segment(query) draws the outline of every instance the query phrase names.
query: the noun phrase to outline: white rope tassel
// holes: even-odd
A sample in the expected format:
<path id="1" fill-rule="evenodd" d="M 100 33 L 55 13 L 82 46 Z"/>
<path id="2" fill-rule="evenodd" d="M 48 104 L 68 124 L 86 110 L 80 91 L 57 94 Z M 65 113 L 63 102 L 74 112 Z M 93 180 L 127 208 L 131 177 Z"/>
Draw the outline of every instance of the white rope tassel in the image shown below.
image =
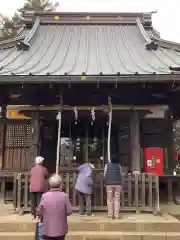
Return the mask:
<path id="1" fill-rule="evenodd" d="M 108 100 L 109 108 L 109 114 L 108 112 L 109 117 L 108 132 L 108 143 L 107 141 L 108 147 L 107 145 L 108 151 L 108 161 L 110 164 L 111 160 L 111 151 L 110 147 L 111 143 L 111 132 L 112 118 L 112 106 L 111 99 L 109 96 Z"/>
<path id="2" fill-rule="evenodd" d="M 75 120 L 75 124 L 77 124 L 78 116 L 78 111 L 76 107 L 74 107 Z"/>
<path id="3" fill-rule="evenodd" d="M 58 136 L 57 145 L 57 149 L 56 164 L 56 174 L 60 173 L 59 172 L 59 168 L 60 154 L 60 148 L 61 134 L 61 112 L 59 112 L 57 116 L 58 124 Z"/>
<path id="4" fill-rule="evenodd" d="M 95 120 L 95 107 L 93 107 L 91 111 L 92 121 L 91 120 L 91 124 L 92 126 Z"/>

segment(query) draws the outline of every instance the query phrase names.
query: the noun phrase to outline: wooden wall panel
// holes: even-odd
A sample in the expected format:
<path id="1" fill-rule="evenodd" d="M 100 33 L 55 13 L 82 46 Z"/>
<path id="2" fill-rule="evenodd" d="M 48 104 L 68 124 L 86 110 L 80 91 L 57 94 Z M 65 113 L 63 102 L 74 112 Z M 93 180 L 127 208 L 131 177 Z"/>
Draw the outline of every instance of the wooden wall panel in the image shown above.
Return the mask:
<path id="1" fill-rule="evenodd" d="M 163 119 L 142 119 L 141 122 L 141 132 L 147 134 L 160 134 L 164 133 L 165 127 L 165 120 Z"/>
<path id="2" fill-rule="evenodd" d="M 4 160 L 4 165 L 3 169 L 5 170 L 16 171 L 27 170 L 28 168 L 28 157 L 27 159 L 28 153 L 28 149 L 22 148 L 7 148 L 5 149 Z"/>
<path id="3" fill-rule="evenodd" d="M 4 156 L 3 170 L 16 171 L 27 170 L 28 168 L 28 150 L 30 146 L 31 138 L 31 126 L 29 121 L 27 120 L 11 120 L 7 122 L 6 133 L 5 149 Z"/>
<path id="4" fill-rule="evenodd" d="M 173 141 L 173 123 L 171 120 L 167 119 L 141 119 L 141 144 L 141 148 L 154 147 L 160 147 L 164 149 L 164 154 L 165 152 L 164 159 L 164 173 L 171 173 L 172 175 L 172 170 L 169 171 L 170 168 L 171 170 L 174 163 L 173 156 L 173 151 L 172 147 Z"/>
<path id="5" fill-rule="evenodd" d="M 172 135 L 172 123 L 170 120 L 160 119 L 145 119 L 141 120 L 141 128 L 140 126 L 141 132 L 141 146 L 142 148 L 149 147 L 156 147 L 169 148 L 171 145 L 173 140 Z"/>

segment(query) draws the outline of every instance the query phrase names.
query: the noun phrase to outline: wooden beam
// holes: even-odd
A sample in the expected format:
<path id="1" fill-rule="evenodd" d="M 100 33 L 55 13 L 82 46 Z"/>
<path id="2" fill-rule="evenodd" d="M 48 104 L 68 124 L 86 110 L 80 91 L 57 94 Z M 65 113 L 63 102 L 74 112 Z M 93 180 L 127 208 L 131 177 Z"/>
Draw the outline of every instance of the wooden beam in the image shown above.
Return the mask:
<path id="1" fill-rule="evenodd" d="M 4 106 L 1 106 L 1 111 L 0 126 L 0 170 L 2 170 L 3 169 L 4 159 L 5 142 L 6 134 L 6 105 L 2 105 Z"/>
<path id="2" fill-rule="evenodd" d="M 131 147 L 131 163 L 132 171 L 136 170 L 137 171 L 141 171 L 141 164 L 140 157 L 141 159 L 140 146 L 140 137 L 139 120 L 139 115 L 137 111 L 132 111 L 130 117 L 130 129 Z"/>
<path id="3" fill-rule="evenodd" d="M 148 110 L 154 108 L 161 108 L 165 105 L 156 105 L 142 106 L 124 105 L 112 105 L 112 109 L 113 111 L 126 110 Z M 8 110 L 26 111 L 36 111 L 37 107 L 35 106 L 14 106 L 10 105 L 12 106 L 8 106 Z M 53 106 L 39 106 L 38 109 L 44 111 L 59 111 L 59 106 L 57 105 Z M 79 111 L 88 110 L 86 111 L 91 111 L 94 106 L 76 106 L 76 109 Z M 95 106 L 95 110 L 98 111 L 104 111 L 105 109 L 109 109 L 108 105 L 104 105 L 100 106 Z M 74 106 L 68 106 L 64 105 L 63 108 L 63 110 L 68 111 L 72 111 L 74 110 Z"/>

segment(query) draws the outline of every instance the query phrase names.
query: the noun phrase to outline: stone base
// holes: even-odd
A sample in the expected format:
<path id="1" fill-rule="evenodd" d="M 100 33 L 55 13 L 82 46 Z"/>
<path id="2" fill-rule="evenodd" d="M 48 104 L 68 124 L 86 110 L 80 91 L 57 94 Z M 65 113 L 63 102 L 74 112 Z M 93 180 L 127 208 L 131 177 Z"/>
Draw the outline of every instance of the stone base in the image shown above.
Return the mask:
<path id="1" fill-rule="evenodd" d="M 71 232 L 67 235 L 66 240 L 133 240 L 161 240 L 179 240 L 180 238 L 180 233 L 156 233 L 148 232 L 144 233 L 138 232 L 128 232 L 124 233 L 120 232 L 108 232 L 110 231 L 104 232 L 94 232 L 90 231 L 92 232 Z M 8 232 L 4 233 L 0 233 L 0 239 L 7 240 L 25 240 L 23 239 L 30 240 L 34 240 L 35 236 L 34 237 L 34 233 L 27 232 L 21 233 L 13 233 Z"/>
<path id="2" fill-rule="evenodd" d="M 120 220 L 116 220 L 108 219 L 106 214 L 97 213 L 93 218 L 92 216 L 86 217 L 80 217 L 79 215 L 75 214 L 69 217 L 68 221 L 69 223 L 69 233 L 65 240 L 133 240 L 180 240 L 180 221 L 170 215 L 154 216 L 150 214 L 123 214 Z M 36 221 L 29 215 L 20 216 L 15 214 L 10 214 L 6 216 L 1 216 L 0 221 L 0 239 L 7 240 L 34 240 Z"/>

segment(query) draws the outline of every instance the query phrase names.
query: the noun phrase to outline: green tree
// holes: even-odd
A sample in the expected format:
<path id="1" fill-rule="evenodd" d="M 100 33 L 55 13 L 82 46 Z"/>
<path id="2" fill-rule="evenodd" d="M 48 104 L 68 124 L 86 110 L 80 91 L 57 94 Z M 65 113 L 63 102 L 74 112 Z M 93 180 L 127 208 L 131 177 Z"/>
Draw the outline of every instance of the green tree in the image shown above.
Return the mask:
<path id="1" fill-rule="evenodd" d="M 58 6 L 58 3 L 53 3 L 52 1 L 48 0 L 25 0 L 24 6 L 20 9 L 18 10 L 21 12 L 30 10 L 28 11 L 46 11 L 50 12 L 55 11 Z"/>
<path id="2" fill-rule="evenodd" d="M 1 30 L 0 38 L 3 39 L 7 39 L 7 38 L 16 36 L 18 28 L 19 28 L 18 26 L 14 24 L 13 20 L 8 18 L 9 17 L 6 17 L 1 14 L 0 15 L 0 32 Z"/>
<path id="3" fill-rule="evenodd" d="M 58 6 L 58 3 L 54 3 L 50 0 L 25 0 L 24 6 L 16 11 L 12 18 L 13 19 L 10 19 L 0 14 L 0 40 L 15 37 L 17 34 L 18 29 L 21 27 L 20 22 L 21 16 L 22 18 L 22 13 L 26 11 L 45 11 L 50 12 L 55 11 Z"/>

